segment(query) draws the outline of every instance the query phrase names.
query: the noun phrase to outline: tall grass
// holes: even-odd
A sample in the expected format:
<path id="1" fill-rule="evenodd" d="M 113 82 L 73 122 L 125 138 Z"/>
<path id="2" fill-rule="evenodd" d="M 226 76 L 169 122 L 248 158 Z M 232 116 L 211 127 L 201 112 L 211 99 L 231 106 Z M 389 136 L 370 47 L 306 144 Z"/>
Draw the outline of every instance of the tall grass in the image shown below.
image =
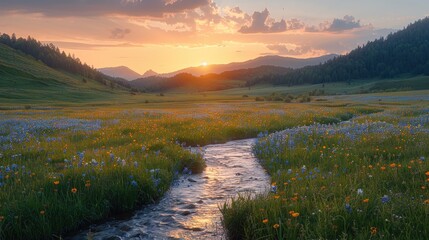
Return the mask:
<path id="1" fill-rule="evenodd" d="M 252 198 L 241 197 L 231 200 L 222 207 L 224 223 L 230 239 L 429 239 L 429 164 L 427 160 L 429 153 L 429 129 L 427 124 L 429 120 L 428 109 L 407 108 L 356 118 L 350 122 L 330 125 L 316 124 L 306 127 L 294 128 L 260 137 L 253 150 L 272 178 L 271 193 Z"/>
<path id="2" fill-rule="evenodd" d="M 1 113 L 0 130 L 0 239 L 41 239 L 62 236 L 71 231 L 113 215 L 129 212 L 144 204 L 155 202 L 167 191 L 174 178 L 181 174 L 201 172 L 204 168 L 205 164 L 201 156 L 190 153 L 184 146 L 199 145 L 255 136 L 262 131 L 273 131 L 299 125 L 307 125 L 317 121 L 319 116 L 336 119 L 345 115 L 358 114 L 357 109 L 345 108 L 330 108 L 298 104 L 287 105 L 270 103 L 253 104 L 245 103 L 213 105 L 198 104 L 177 108 L 146 109 L 89 108 L 54 110 L 45 110 L 9 111 Z"/>

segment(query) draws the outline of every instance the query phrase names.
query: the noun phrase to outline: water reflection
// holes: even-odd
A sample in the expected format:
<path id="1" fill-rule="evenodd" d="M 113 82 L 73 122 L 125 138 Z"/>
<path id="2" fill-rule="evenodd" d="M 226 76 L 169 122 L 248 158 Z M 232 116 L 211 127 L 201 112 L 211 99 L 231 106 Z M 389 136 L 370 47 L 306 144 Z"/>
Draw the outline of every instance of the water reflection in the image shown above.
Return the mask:
<path id="1" fill-rule="evenodd" d="M 255 140 L 249 139 L 229 142 L 224 144 L 209 145 L 203 148 L 203 153 L 208 167 L 203 173 L 181 178 L 158 204 L 151 205 L 137 212 L 132 219 L 124 221 L 112 221 L 104 224 L 91 227 L 91 239 L 226 239 L 221 224 L 221 214 L 219 210 L 219 205 L 224 203 L 228 198 L 242 191 L 262 192 L 266 190 L 269 185 L 269 178 L 251 152 L 251 146 Z M 81 239 L 88 235 L 88 231 L 78 234 L 72 239 Z"/>

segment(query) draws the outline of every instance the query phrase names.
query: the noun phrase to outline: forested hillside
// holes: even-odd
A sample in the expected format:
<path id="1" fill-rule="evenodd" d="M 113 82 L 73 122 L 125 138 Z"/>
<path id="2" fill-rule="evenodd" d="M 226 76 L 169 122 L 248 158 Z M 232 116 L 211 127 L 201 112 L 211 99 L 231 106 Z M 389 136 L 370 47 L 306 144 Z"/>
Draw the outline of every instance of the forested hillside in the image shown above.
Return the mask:
<path id="1" fill-rule="evenodd" d="M 260 83 L 286 84 L 290 85 L 305 84 L 311 84 L 333 82 L 346 82 L 354 80 L 399 77 L 405 74 L 410 75 L 429 75 L 429 18 L 425 18 L 410 25 L 405 29 L 389 35 L 385 38 L 380 38 L 354 50 L 346 55 L 337 57 L 322 65 L 306 67 L 289 72 L 280 76 L 268 76 L 260 77 L 247 81 L 247 85 L 252 85 Z"/>
<path id="2" fill-rule="evenodd" d="M 29 55 L 45 64 L 51 68 L 82 76 L 82 77 L 92 79 L 105 85 L 107 85 L 113 88 L 118 86 L 129 88 L 127 81 L 121 79 L 108 76 L 100 72 L 86 64 L 81 62 L 80 59 L 65 53 L 53 44 L 43 44 L 35 39 L 30 37 L 25 38 L 17 38 L 14 33 L 10 36 L 4 33 L 0 35 L 0 43 L 8 46 L 25 54 Z"/>

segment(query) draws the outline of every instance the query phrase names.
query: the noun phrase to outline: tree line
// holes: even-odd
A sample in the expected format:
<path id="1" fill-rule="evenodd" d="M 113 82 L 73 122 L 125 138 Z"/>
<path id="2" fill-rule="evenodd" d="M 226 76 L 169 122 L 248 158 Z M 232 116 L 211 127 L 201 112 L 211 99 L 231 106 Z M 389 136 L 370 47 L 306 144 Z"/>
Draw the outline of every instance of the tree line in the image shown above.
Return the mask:
<path id="1" fill-rule="evenodd" d="M 15 34 L 9 35 L 4 33 L 0 35 L 0 43 L 8 46 L 25 54 L 29 55 L 45 64 L 53 69 L 65 71 L 74 74 L 82 76 L 84 81 L 87 79 L 92 79 L 100 83 L 113 88 L 120 86 L 127 88 L 131 88 L 130 87 L 126 80 L 111 77 L 104 74 L 92 67 L 86 64 L 81 62 L 81 60 L 73 55 L 67 54 L 51 43 L 47 44 L 44 44 L 29 36 L 26 38 L 17 38 Z"/>
<path id="2" fill-rule="evenodd" d="M 368 43 L 353 50 L 349 54 L 337 57 L 322 64 L 315 66 L 310 66 L 299 69 L 293 70 L 285 74 L 277 75 L 270 74 L 247 81 L 248 86 L 260 83 L 268 83 L 285 85 L 314 84 L 333 82 L 349 82 L 353 80 L 370 79 L 381 79 L 399 77 L 406 74 L 411 75 L 429 75 L 429 18 L 425 18 L 415 22 L 402 30 Z"/>

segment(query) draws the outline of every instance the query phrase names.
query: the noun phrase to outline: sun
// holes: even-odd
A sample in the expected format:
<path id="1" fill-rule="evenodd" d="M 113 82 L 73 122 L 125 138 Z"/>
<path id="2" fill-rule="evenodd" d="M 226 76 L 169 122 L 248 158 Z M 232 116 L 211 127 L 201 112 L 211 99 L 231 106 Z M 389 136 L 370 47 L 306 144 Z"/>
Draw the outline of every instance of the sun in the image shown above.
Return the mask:
<path id="1" fill-rule="evenodd" d="M 202 63 L 201 61 L 201 66 L 205 67 L 206 66 L 209 64 L 205 61 L 203 61 Z"/>

